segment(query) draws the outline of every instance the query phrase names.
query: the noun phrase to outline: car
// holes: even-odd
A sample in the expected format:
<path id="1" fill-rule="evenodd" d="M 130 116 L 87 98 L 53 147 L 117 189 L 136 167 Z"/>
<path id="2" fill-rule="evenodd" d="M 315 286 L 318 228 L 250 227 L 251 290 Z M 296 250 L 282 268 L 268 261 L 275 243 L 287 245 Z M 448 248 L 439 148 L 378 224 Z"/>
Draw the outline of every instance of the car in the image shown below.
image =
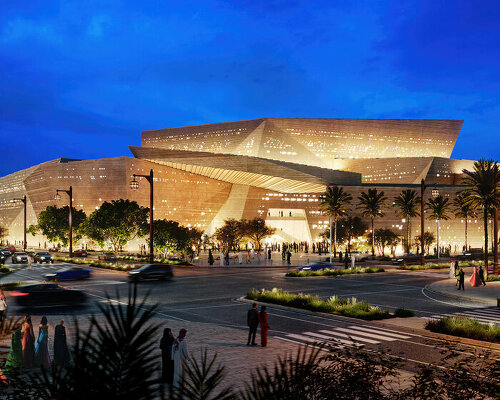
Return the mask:
<path id="1" fill-rule="evenodd" d="M 299 267 L 299 271 L 317 271 L 325 269 L 331 269 L 340 268 L 328 262 L 314 262 L 309 264 L 308 265 Z"/>
<path id="2" fill-rule="evenodd" d="M 75 257 L 87 257 L 88 255 L 87 251 L 83 250 L 75 250 L 77 251 L 73 251 L 72 255 Z"/>
<path id="3" fill-rule="evenodd" d="M 136 282 L 146 280 L 159 280 L 172 279 L 173 275 L 173 271 L 171 266 L 167 264 L 147 264 L 136 270 L 129 271 L 129 280 Z"/>
<path id="4" fill-rule="evenodd" d="M 37 252 L 34 256 L 34 262 L 39 263 L 43 263 L 45 262 L 50 263 L 54 263 L 54 259 L 52 255 L 50 253 L 46 252 Z"/>
<path id="5" fill-rule="evenodd" d="M 484 257 L 484 253 L 482 249 L 471 249 L 468 251 L 466 251 L 456 256 L 457 260 L 482 260 Z"/>
<path id="6" fill-rule="evenodd" d="M 420 255 L 412 254 L 405 254 L 402 256 L 393 258 L 392 260 L 392 264 L 395 265 L 401 265 L 404 263 L 411 263 L 418 262 L 422 259 Z"/>
<path id="7" fill-rule="evenodd" d="M 21 307 L 42 306 L 59 306 L 63 305 L 67 306 L 74 305 L 80 305 L 85 303 L 87 299 L 86 294 L 82 291 L 74 289 L 67 289 L 62 287 L 55 283 L 39 283 L 20 286 L 15 290 L 10 292 L 10 296 L 14 298 L 17 305 Z"/>
<path id="8" fill-rule="evenodd" d="M 59 250 L 59 249 L 55 247 L 52 247 L 48 249 L 48 251 L 53 252 L 58 252 Z"/>
<path id="9" fill-rule="evenodd" d="M 5 257 L 9 257 L 11 254 L 10 250 L 6 248 L 2 248 L 4 249 L 0 249 L 0 254 L 4 255 Z"/>
<path id="10" fill-rule="evenodd" d="M 0 264 L 4 264 L 7 258 L 7 256 L 2 253 L 0 253 Z"/>
<path id="11" fill-rule="evenodd" d="M 13 264 L 20 263 L 28 263 L 28 254 L 24 252 L 15 252 L 12 256 L 12 262 Z"/>
<path id="12" fill-rule="evenodd" d="M 102 255 L 99 255 L 98 258 L 99 260 L 108 261 L 116 261 L 117 259 L 116 255 L 113 253 L 106 253 Z"/>
<path id="13" fill-rule="evenodd" d="M 46 280 L 51 281 L 69 280 L 88 279 L 92 276 L 92 271 L 85 269 L 77 267 L 67 267 L 69 268 L 64 268 L 54 272 L 45 275 Z"/>

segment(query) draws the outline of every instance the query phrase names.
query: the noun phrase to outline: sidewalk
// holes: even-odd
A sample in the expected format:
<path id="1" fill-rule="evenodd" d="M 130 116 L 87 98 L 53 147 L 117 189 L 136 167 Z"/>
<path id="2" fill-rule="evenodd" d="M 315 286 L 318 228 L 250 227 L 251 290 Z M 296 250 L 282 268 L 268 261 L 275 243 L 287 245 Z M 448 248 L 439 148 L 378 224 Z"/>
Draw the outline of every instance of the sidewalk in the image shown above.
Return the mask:
<path id="1" fill-rule="evenodd" d="M 456 282 L 456 278 L 450 278 L 432 283 L 427 285 L 425 289 L 440 295 L 462 300 L 470 301 L 493 306 L 497 306 L 497 297 L 500 297 L 500 281 L 492 282 L 487 282 L 486 286 L 472 287 L 469 281 L 468 277 L 465 278 L 465 290 L 457 290 Z"/>

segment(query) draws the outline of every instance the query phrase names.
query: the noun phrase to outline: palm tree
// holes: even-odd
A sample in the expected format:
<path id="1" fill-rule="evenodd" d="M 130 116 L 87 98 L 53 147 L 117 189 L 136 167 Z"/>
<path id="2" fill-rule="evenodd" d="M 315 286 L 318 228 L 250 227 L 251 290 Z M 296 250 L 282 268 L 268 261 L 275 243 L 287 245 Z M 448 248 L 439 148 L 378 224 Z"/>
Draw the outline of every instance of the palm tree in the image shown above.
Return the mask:
<path id="1" fill-rule="evenodd" d="M 468 250 L 468 218 L 476 218 L 476 209 L 471 205 L 466 203 L 465 200 L 466 196 L 463 192 L 459 192 L 453 201 L 455 217 L 459 218 L 463 218 L 465 223 L 465 250 Z"/>
<path id="2" fill-rule="evenodd" d="M 368 189 L 368 192 L 362 192 L 358 198 L 362 211 L 361 215 L 364 217 L 368 217 L 371 219 L 372 243 L 372 257 L 375 253 L 375 240 L 374 219 L 377 217 L 382 217 L 385 215 L 383 211 L 384 206 L 387 199 L 384 195 L 383 191 L 379 192 L 376 188 L 374 189 Z"/>
<path id="3" fill-rule="evenodd" d="M 448 220 L 449 218 L 447 213 L 450 206 L 449 202 L 449 198 L 446 198 L 441 195 L 435 197 L 428 200 L 426 204 L 428 211 L 430 211 L 430 214 L 428 218 L 432 220 L 432 219 L 436 220 L 437 228 L 437 238 L 436 242 L 437 246 L 437 257 L 438 259 L 440 254 L 439 243 L 439 230 L 440 226 L 439 224 L 440 220 Z"/>
<path id="4" fill-rule="evenodd" d="M 417 210 L 421 200 L 416 191 L 411 189 L 406 189 L 401 192 L 398 196 L 394 198 L 394 204 L 396 207 L 398 215 L 403 218 L 407 219 L 406 244 L 406 253 L 410 252 L 411 217 L 412 218 L 420 215 Z"/>
<path id="5" fill-rule="evenodd" d="M 352 200 L 352 196 L 341 187 L 335 186 L 329 186 L 324 194 L 320 198 L 320 209 L 333 220 L 333 245 L 334 257 L 336 257 L 336 244 L 337 222 L 339 218 L 347 214 L 350 209 L 349 205 Z M 330 220 L 330 254 L 331 256 L 332 236 L 332 224 Z"/>
<path id="6" fill-rule="evenodd" d="M 491 210 L 499 207 L 500 203 L 499 195 L 500 193 L 500 168 L 497 162 L 492 160 L 486 160 L 482 159 L 474 163 L 472 172 L 466 169 L 462 170 L 465 175 L 461 183 L 471 187 L 464 190 L 464 203 L 474 208 L 483 208 L 484 237 L 484 253 L 485 273 L 488 274 L 488 215 Z M 493 249 L 495 257 L 495 263 L 497 256 L 497 243 L 494 244 Z"/>

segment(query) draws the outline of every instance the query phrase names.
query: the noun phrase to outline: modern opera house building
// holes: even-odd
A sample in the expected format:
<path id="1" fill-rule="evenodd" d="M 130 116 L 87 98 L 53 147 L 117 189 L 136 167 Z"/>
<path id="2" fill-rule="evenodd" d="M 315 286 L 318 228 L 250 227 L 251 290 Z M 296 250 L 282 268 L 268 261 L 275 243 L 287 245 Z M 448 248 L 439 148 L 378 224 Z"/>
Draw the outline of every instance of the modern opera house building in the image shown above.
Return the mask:
<path id="1" fill-rule="evenodd" d="M 103 202 L 121 198 L 134 200 L 147 207 L 149 203 L 147 182 L 142 182 L 142 190 L 133 191 L 128 187 L 133 173 L 144 174 L 153 168 L 155 177 L 154 218 L 175 220 L 186 226 L 197 227 L 210 234 L 228 218 L 264 218 L 269 225 L 277 228 L 273 241 L 295 242 L 304 241 L 313 243 L 328 226 L 328 218 L 319 210 L 319 198 L 328 185 L 340 185 L 353 195 L 353 215 L 360 213 L 356 206 L 358 195 L 372 186 L 384 191 L 389 200 L 386 215 L 377 225 L 402 231 L 404 223 L 390 206 L 393 198 L 406 188 L 420 189 L 421 179 L 436 185 L 443 195 L 453 197 L 460 189 L 463 168 L 472 168 L 473 161 L 450 159 L 451 154 L 463 122 L 458 120 L 303 119 L 281 118 L 263 118 L 251 120 L 143 131 L 141 147 L 129 147 L 134 156 L 91 160 L 56 159 L 0 178 L 0 224 L 8 229 L 10 242 L 22 240 L 23 214 L 21 205 L 11 206 L 11 200 L 26 195 L 28 200 L 28 225 L 35 223 L 38 214 L 49 205 L 66 205 L 68 199 L 54 200 L 55 190 L 73 187 L 73 205 L 89 214 Z M 464 223 L 459 218 L 441 222 L 440 242 L 461 252 L 464 236 Z M 481 220 L 472 220 L 469 226 L 469 243 L 474 247 L 481 247 L 483 232 Z M 28 236 L 28 241 L 36 246 L 44 239 Z M 412 237 L 418 234 L 419 221 L 413 221 Z M 426 228 L 435 232 L 435 223 L 429 221 Z M 137 246 L 142 240 L 130 243 L 130 248 Z"/>

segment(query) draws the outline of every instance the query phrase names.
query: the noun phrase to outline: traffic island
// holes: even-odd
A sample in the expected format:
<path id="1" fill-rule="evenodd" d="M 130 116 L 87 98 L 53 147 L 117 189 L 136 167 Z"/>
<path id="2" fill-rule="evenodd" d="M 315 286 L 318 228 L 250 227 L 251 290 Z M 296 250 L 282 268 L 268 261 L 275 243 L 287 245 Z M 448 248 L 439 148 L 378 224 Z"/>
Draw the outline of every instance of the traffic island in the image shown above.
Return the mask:
<path id="1" fill-rule="evenodd" d="M 305 270 L 289 272 L 284 276 L 289 277 L 295 277 L 299 278 L 306 277 L 335 277 L 344 275 L 361 274 L 378 273 L 385 272 L 384 268 L 372 267 L 367 267 L 363 268 L 355 267 L 357 268 L 341 269 L 337 269 L 327 268 L 320 270 L 312 271 L 314 270 Z"/>
<path id="2" fill-rule="evenodd" d="M 296 294 L 285 291 L 282 289 L 275 288 L 271 290 L 262 289 L 258 290 L 253 289 L 248 292 L 244 298 L 250 300 L 279 305 L 292 308 L 324 313 L 366 320 L 378 320 L 399 317 L 409 317 L 414 315 L 410 310 L 399 309 L 393 314 L 386 310 L 382 310 L 380 307 L 371 305 L 364 301 L 358 301 L 355 297 L 345 298 L 333 296 L 323 300 L 316 295 L 309 295 L 301 293 Z"/>
<path id="3" fill-rule="evenodd" d="M 450 278 L 442 280 L 426 285 L 425 289 L 433 293 L 450 298 L 455 299 L 478 303 L 491 306 L 497 306 L 497 298 L 500 292 L 500 281 L 487 281 L 485 286 L 472 287 L 469 281 L 470 276 L 466 276 L 464 290 L 458 290 L 457 282 L 455 278 Z"/>

